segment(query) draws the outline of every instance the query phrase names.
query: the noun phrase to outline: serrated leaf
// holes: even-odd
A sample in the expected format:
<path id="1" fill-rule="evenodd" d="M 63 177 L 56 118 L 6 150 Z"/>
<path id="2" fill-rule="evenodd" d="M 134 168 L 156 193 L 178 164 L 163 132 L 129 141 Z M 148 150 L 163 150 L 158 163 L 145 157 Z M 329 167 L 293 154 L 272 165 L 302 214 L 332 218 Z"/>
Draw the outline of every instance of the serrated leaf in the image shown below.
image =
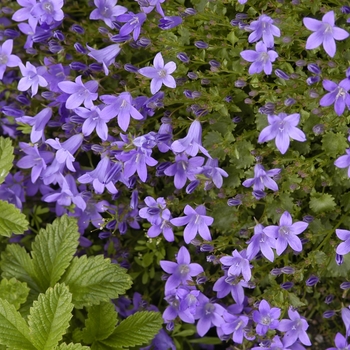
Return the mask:
<path id="1" fill-rule="evenodd" d="M 132 282 L 130 277 L 123 268 L 116 264 L 112 264 L 109 259 L 105 259 L 102 255 L 91 257 L 82 256 L 81 258 L 75 257 L 61 280 L 63 282 L 69 286 L 69 290 L 73 295 L 73 302 L 76 308 L 81 308 L 84 306 L 96 305 L 103 301 L 108 301 L 117 297 L 122 294 L 131 287 Z"/>
<path id="2" fill-rule="evenodd" d="M 57 347 L 56 346 L 56 350 L 89 350 L 90 348 L 86 346 L 84 346 L 80 344 L 75 344 L 71 343 L 67 345 L 68 344 L 64 343 Z"/>
<path id="3" fill-rule="evenodd" d="M 288 295 L 290 304 L 294 307 L 296 308 L 299 307 L 307 305 L 305 303 L 301 301 L 299 297 L 293 293 L 289 293 Z"/>
<path id="4" fill-rule="evenodd" d="M 315 193 L 311 195 L 311 199 L 309 205 L 312 210 L 316 213 L 329 211 L 333 210 L 336 206 L 336 204 L 333 197 L 329 194 L 325 193 L 321 194 L 322 193 Z"/>
<path id="5" fill-rule="evenodd" d="M 190 343 L 195 344 L 210 344 L 215 345 L 222 344 L 222 342 L 219 338 L 215 337 L 205 337 L 197 339 L 192 339 L 188 340 Z"/>
<path id="6" fill-rule="evenodd" d="M 334 158 L 338 155 L 342 154 L 347 147 L 348 149 L 348 144 L 345 135 L 342 133 L 338 133 L 328 132 L 323 136 L 322 141 L 322 148 L 326 153 L 329 156 Z"/>
<path id="7" fill-rule="evenodd" d="M 14 154 L 14 149 L 10 138 L 6 138 L 0 137 L 0 185 L 4 180 L 13 166 Z"/>
<path id="8" fill-rule="evenodd" d="M 69 265 L 72 259 L 78 245 L 79 234 L 76 219 L 65 215 L 55 220 L 52 225 L 50 224 L 46 226 L 46 229 L 42 229 L 36 237 L 34 242 L 32 245 L 32 253 L 34 270 L 36 277 L 36 282 L 44 293 L 49 286 L 53 287 L 59 280 Z"/>
<path id="9" fill-rule="evenodd" d="M 16 311 L 15 307 L 6 300 L 0 299 L 0 343 L 7 346 L 12 350 L 36 350 L 30 340 L 29 329 L 27 324 L 20 314 L 20 313 Z"/>
<path id="10" fill-rule="evenodd" d="M 33 263 L 31 258 L 24 248 L 16 244 L 7 245 L 6 249 L 1 255 L 1 262 L 2 276 L 9 279 L 13 277 L 22 282 L 26 282 L 30 288 L 39 291 L 39 288 L 34 281 L 32 277 L 34 273 Z"/>
<path id="11" fill-rule="evenodd" d="M 16 207 L 14 205 L 4 201 L 0 199 L 0 235 L 4 236 L 9 237 L 13 234 L 21 234 L 28 229 L 28 222 L 25 215 Z"/>
<path id="12" fill-rule="evenodd" d="M 121 347 L 116 346 L 118 345 L 110 346 L 106 345 L 101 343 L 102 342 L 96 342 L 92 344 L 91 349 L 92 350 L 123 350 L 123 348 Z"/>
<path id="13" fill-rule="evenodd" d="M 29 292 L 29 288 L 28 288 L 26 283 L 18 281 L 17 279 L 13 278 L 9 280 L 5 278 L 1 280 L 0 287 L 0 298 L 6 300 L 11 304 L 15 306 L 16 310 L 18 310 L 21 304 L 25 302 L 28 296 Z"/>
<path id="14" fill-rule="evenodd" d="M 28 320 L 32 342 L 39 350 L 51 350 L 56 347 L 69 326 L 69 322 L 72 316 L 73 304 L 71 303 L 72 297 L 67 286 L 63 284 L 57 284 L 52 288 L 48 289 L 45 294 L 40 294 L 38 300 L 33 303 Z"/>
<path id="15" fill-rule="evenodd" d="M 159 331 L 162 326 L 163 320 L 160 313 L 144 311 L 138 312 L 128 317 L 119 324 L 111 336 L 102 342 L 102 343 L 112 347 L 115 343 L 120 347 L 128 347 L 139 346 L 146 343 L 149 343 Z"/>
<path id="16" fill-rule="evenodd" d="M 114 306 L 111 302 L 102 302 L 98 305 L 91 306 L 88 310 L 88 317 L 85 322 L 85 327 L 83 331 L 83 339 L 84 343 L 88 344 L 92 344 L 94 342 L 108 338 L 113 332 L 117 323 L 117 313 Z"/>

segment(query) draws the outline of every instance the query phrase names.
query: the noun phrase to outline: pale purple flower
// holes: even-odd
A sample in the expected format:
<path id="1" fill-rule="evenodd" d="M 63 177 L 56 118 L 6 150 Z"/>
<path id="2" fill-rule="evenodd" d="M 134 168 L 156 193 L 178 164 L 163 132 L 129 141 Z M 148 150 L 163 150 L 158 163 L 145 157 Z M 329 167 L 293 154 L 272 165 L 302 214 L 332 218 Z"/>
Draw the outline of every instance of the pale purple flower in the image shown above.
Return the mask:
<path id="1" fill-rule="evenodd" d="M 350 311 L 348 307 L 343 307 L 341 310 L 341 315 L 344 325 L 346 329 L 346 336 L 347 338 L 350 334 Z"/>
<path id="2" fill-rule="evenodd" d="M 242 58 L 249 62 L 253 62 L 249 68 L 248 72 L 251 74 L 259 73 L 263 71 L 269 76 L 272 72 L 272 62 L 274 62 L 278 56 L 277 52 L 272 50 L 268 50 L 266 45 L 261 41 L 256 44 L 256 51 L 252 50 L 245 50 L 240 53 Z"/>
<path id="3" fill-rule="evenodd" d="M 104 21 L 106 25 L 110 27 L 110 28 L 114 28 L 113 21 L 116 17 L 123 14 L 127 12 L 127 8 L 123 7 L 124 6 L 116 5 L 118 0 L 94 0 L 94 3 L 97 8 L 92 11 L 89 18 L 94 20 L 98 20 L 100 19 Z"/>
<path id="4" fill-rule="evenodd" d="M 145 21 L 147 17 L 145 13 L 142 12 L 140 13 L 135 14 L 131 12 L 126 13 L 128 14 L 123 14 L 116 17 L 116 21 L 126 23 L 120 28 L 119 33 L 120 36 L 125 36 L 133 32 L 133 38 L 136 42 L 140 34 L 142 25 Z"/>
<path id="5" fill-rule="evenodd" d="M 30 63 L 31 62 L 26 62 L 26 66 L 24 66 L 20 61 L 19 65 L 23 78 L 21 78 L 19 82 L 17 87 L 19 91 L 27 91 L 30 87 L 32 93 L 31 97 L 32 97 L 37 94 L 39 86 L 43 87 L 47 87 L 48 83 L 45 78 L 44 79 L 42 75 L 44 74 L 42 67 L 37 68 Z"/>
<path id="6" fill-rule="evenodd" d="M 192 277 L 204 272 L 203 267 L 196 263 L 191 263 L 190 255 L 188 251 L 185 247 L 181 247 L 176 257 L 177 263 L 169 261 L 163 260 L 160 261 L 160 264 L 163 270 L 170 275 L 166 281 L 165 288 L 166 291 L 170 291 L 174 289 L 181 284 L 186 285 L 189 283 L 186 281 L 192 281 Z"/>
<path id="7" fill-rule="evenodd" d="M 151 12 L 155 7 L 157 11 L 163 18 L 165 15 L 161 6 L 161 3 L 165 2 L 165 0 L 140 0 L 138 1 L 140 4 L 141 8 L 142 11 L 147 14 Z M 142 4 L 141 4 L 142 2 L 146 4 L 147 2 L 147 6 Z"/>
<path id="8" fill-rule="evenodd" d="M 228 273 L 228 274 L 236 276 L 238 276 L 242 275 L 244 279 L 244 280 L 248 282 L 251 278 L 251 271 L 252 265 L 250 265 L 249 261 L 246 255 L 246 251 L 244 250 L 240 252 L 239 252 L 235 249 L 232 253 L 232 257 L 229 256 L 225 256 L 220 259 L 220 262 L 225 266 L 229 266 Z"/>
<path id="9" fill-rule="evenodd" d="M 200 205 L 194 209 L 190 206 L 186 205 L 184 209 L 184 212 L 186 216 L 175 218 L 169 221 L 175 226 L 182 226 L 186 225 L 183 233 L 185 242 L 188 244 L 194 239 L 197 233 L 205 240 L 212 240 L 208 226 L 212 224 L 214 220 L 212 217 L 206 215 L 206 209 L 204 205 Z"/>
<path id="10" fill-rule="evenodd" d="M 334 109 L 337 115 L 340 116 L 343 114 L 346 106 L 350 109 L 350 96 L 348 92 L 350 88 L 350 79 L 347 78 L 342 80 L 339 85 L 329 80 L 323 80 L 323 86 L 325 90 L 330 91 L 320 99 L 320 106 L 329 106 L 334 104 Z"/>
<path id="11" fill-rule="evenodd" d="M 329 350 L 350 350 L 350 346 L 347 342 L 346 338 L 340 333 L 337 333 L 334 340 L 335 344 L 336 347 L 328 348 L 326 349 Z"/>
<path id="12" fill-rule="evenodd" d="M 249 43 L 256 42 L 262 38 L 264 43 L 268 48 L 272 48 L 274 45 L 274 36 L 280 37 L 280 31 L 278 27 L 272 24 L 274 23 L 273 19 L 263 13 L 257 20 L 253 22 L 246 28 L 253 31 L 248 38 Z"/>
<path id="13" fill-rule="evenodd" d="M 155 57 L 153 61 L 154 67 L 149 67 L 141 68 L 138 72 L 142 75 L 152 79 L 151 84 L 151 92 L 153 95 L 158 92 L 163 84 L 168 87 L 175 88 L 176 84 L 175 79 L 171 75 L 176 69 L 176 63 L 171 61 L 164 65 L 164 61 L 161 53 L 159 52 Z"/>
<path id="14" fill-rule="evenodd" d="M 346 149 L 346 155 L 340 156 L 334 163 L 335 166 L 339 168 L 348 168 L 348 176 L 350 179 L 350 148 L 348 149 Z"/>
<path id="15" fill-rule="evenodd" d="M 23 22 L 27 20 L 31 28 L 33 28 L 34 32 L 38 22 L 38 19 L 32 15 L 32 10 L 37 3 L 36 0 L 17 0 L 17 2 L 22 8 L 18 10 L 13 14 L 12 19 L 13 20 L 17 22 Z"/>
<path id="16" fill-rule="evenodd" d="M 146 219 L 152 224 L 158 225 L 162 223 L 161 215 L 162 211 L 167 208 L 166 207 L 166 203 L 163 197 L 159 197 L 156 201 L 152 196 L 147 196 L 144 200 L 146 207 L 140 209 L 139 212 L 139 216 Z"/>
<path id="17" fill-rule="evenodd" d="M 262 191 L 266 188 L 265 187 L 270 189 L 274 191 L 278 191 L 278 186 L 276 182 L 272 179 L 272 177 L 277 175 L 282 171 L 279 168 L 266 171 L 264 167 L 260 164 L 256 164 L 254 168 L 254 177 L 246 180 L 241 184 L 245 187 L 249 187 L 253 186 L 253 190 L 256 191 Z"/>
<path id="18" fill-rule="evenodd" d="M 67 109 L 73 109 L 79 107 L 83 103 L 86 108 L 93 108 L 93 101 L 98 98 L 98 93 L 96 93 L 98 86 L 98 82 L 94 80 L 90 80 L 84 84 L 82 81 L 82 76 L 78 76 L 75 80 L 75 82 L 67 81 L 63 81 L 58 83 L 58 87 L 64 92 L 70 95 L 67 100 L 65 105 Z"/>
<path id="19" fill-rule="evenodd" d="M 119 44 L 113 44 L 98 50 L 91 47 L 87 45 L 88 50 L 89 49 L 90 53 L 87 55 L 95 59 L 98 63 L 102 63 L 105 74 L 105 75 L 109 75 L 109 71 L 108 67 L 114 63 L 115 61 L 116 56 L 120 53 L 121 49 Z"/>
<path id="20" fill-rule="evenodd" d="M 9 39 L 5 41 L 0 46 L 0 80 L 2 80 L 6 67 L 18 67 L 21 62 L 20 58 L 17 56 L 12 54 L 13 44 L 13 40 Z"/>
<path id="21" fill-rule="evenodd" d="M 301 343 L 305 345 L 310 346 L 311 344 L 310 340 L 306 332 L 309 326 L 306 320 L 299 315 L 299 313 L 291 308 L 289 308 L 288 313 L 290 319 L 285 319 L 281 320 L 279 325 L 277 329 L 282 332 L 286 332 L 283 339 L 283 343 L 285 347 L 289 347 L 293 344 L 299 339 Z"/>
<path id="22" fill-rule="evenodd" d="M 268 302 L 263 299 L 259 304 L 259 311 L 255 310 L 253 312 L 253 319 L 257 324 L 256 330 L 257 334 L 261 336 L 265 335 L 268 331 L 270 329 L 274 330 L 278 327 L 279 323 L 278 319 L 279 319 L 281 312 L 280 308 L 271 308 Z"/>
<path id="23" fill-rule="evenodd" d="M 48 25 L 52 24 L 52 23 L 61 21 L 64 17 L 64 13 L 62 9 L 63 5 L 63 0 L 39 0 L 32 9 L 30 13 L 34 17 L 38 20 L 40 24 L 44 23 Z"/>
<path id="24" fill-rule="evenodd" d="M 238 276 L 232 275 L 228 275 L 228 273 L 225 269 L 225 275 L 219 278 L 215 283 L 212 290 L 217 292 L 217 298 L 223 298 L 230 293 L 233 298 L 237 304 L 243 304 L 245 296 L 243 287 L 248 287 L 247 282 L 243 280 Z"/>
<path id="25" fill-rule="evenodd" d="M 183 20 L 182 19 L 181 17 L 177 16 L 164 16 L 159 20 L 159 24 L 158 27 L 163 30 L 166 30 L 171 29 L 181 24 Z"/>
<path id="26" fill-rule="evenodd" d="M 209 158 L 206 163 L 203 167 L 202 174 L 203 174 L 208 178 L 211 180 L 206 182 L 206 185 L 211 183 L 212 182 L 217 188 L 221 188 L 223 184 L 223 177 L 227 177 L 229 176 L 227 172 L 222 169 L 218 167 L 218 159 L 215 159 Z"/>
<path id="27" fill-rule="evenodd" d="M 335 20 L 334 11 L 329 11 L 322 17 L 322 21 L 307 17 L 302 20 L 306 28 L 313 32 L 315 32 L 308 37 L 306 44 L 306 49 L 314 49 L 323 44 L 323 47 L 329 56 L 334 57 L 336 50 L 336 45 L 335 40 L 342 40 L 346 39 L 349 35 L 349 33 L 343 29 L 335 26 Z"/>
<path id="28" fill-rule="evenodd" d="M 345 255 L 349 253 L 350 251 L 350 231 L 341 229 L 336 229 L 336 234 L 338 238 L 344 241 L 345 242 L 340 243 L 337 248 L 336 251 L 337 254 L 341 255 Z"/>
<path id="29" fill-rule="evenodd" d="M 159 223 L 153 224 L 152 225 L 149 229 L 148 228 L 147 235 L 152 238 L 159 236 L 160 233 L 162 233 L 164 237 L 168 242 L 172 242 L 174 241 L 174 237 L 173 228 L 170 222 L 172 218 L 172 216 L 169 210 L 168 209 L 164 209 L 161 213 L 161 220 L 163 220 Z"/>
<path id="30" fill-rule="evenodd" d="M 305 142 L 306 138 L 305 134 L 301 130 L 296 127 L 299 123 L 300 119 L 300 114 L 296 113 L 289 115 L 285 113 L 280 113 L 277 115 L 268 115 L 268 121 L 270 125 L 264 128 L 259 135 L 258 142 L 261 143 L 269 141 L 275 139 L 276 146 L 282 154 L 286 153 L 289 147 L 290 143 L 290 138 L 301 142 Z"/>
<path id="31" fill-rule="evenodd" d="M 221 325 L 221 328 L 224 334 L 229 335 L 227 334 L 232 334 L 232 338 L 234 342 L 238 344 L 242 344 L 245 333 L 245 328 L 248 324 L 249 320 L 249 317 L 242 315 L 236 316 L 226 311 L 223 316 L 225 321 L 226 322 Z"/>
<path id="32" fill-rule="evenodd" d="M 294 251 L 298 252 L 302 252 L 302 245 L 301 241 L 298 236 L 307 229 L 308 225 L 307 223 L 301 221 L 292 223 L 292 218 L 289 212 L 285 211 L 280 218 L 278 226 L 274 225 L 268 226 L 263 229 L 263 232 L 269 237 L 277 239 L 276 244 L 276 251 L 278 256 L 282 254 L 289 244 Z"/>
<path id="33" fill-rule="evenodd" d="M 277 336 L 274 336 L 273 340 L 270 346 L 266 346 L 266 347 L 261 344 L 262 345 L 258 347 L 254 347 L 250 350 L 290 350 L 292 349 L 288 346 L 285 346 L 282 342 L 279 336 L 275 335 Z M 297 350 L 296 348 L 295 350 Z"/>

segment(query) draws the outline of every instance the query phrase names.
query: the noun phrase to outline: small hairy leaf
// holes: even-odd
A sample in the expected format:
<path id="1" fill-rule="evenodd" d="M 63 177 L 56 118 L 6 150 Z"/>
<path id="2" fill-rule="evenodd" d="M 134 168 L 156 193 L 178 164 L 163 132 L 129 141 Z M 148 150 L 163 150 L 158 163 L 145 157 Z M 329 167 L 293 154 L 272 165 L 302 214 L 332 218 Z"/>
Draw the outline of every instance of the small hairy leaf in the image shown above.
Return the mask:
<path id="1" fill-rule="evenodd" d="M 34 350 L 36 349 L 32 344 L 30 340 L 29 329 L 27 324 L 20 314 L 20 313 L 16 311 L 15 307 L 6 300 L 0 299 L 0 343 L 7 346 L 12 350 Z"/>
<path id="2" fill-rule="evenodd" d="M 109 259 L 105 259 L 102 255 L 87 258 L 86 256 L 79 257 L 75 257 L 60 281 L 68 285 L 70 291 L 73 295 L 73 302 L 75 307 L 80 308 L 84 306 L 89 306 L 98 304 L 103 301 L 108 301 L 117 297 L 122 294 L 131 287 L 132 282 L 130 277 L 123 268 L 116 264 L 112 264 Z"/>
<path id="3" fill-rule="evenodd" d="M 6 138 L 0 137 L 0 185 L 4 180 L 8 174 L 12 167 L 14 158 L 14 149 L 10 138 Z"/>
<path id="4" fill-rule="evenodd" d="M 68 344 L 64 343 L 57 347 L 56 346 L 56 350 L 89 350 L 90 348 L 86 346 L 84 346 L 80 344 L 75 344 L 71 343 L 67 345 Z"/>
<path id="5" fill-rule="evenodd" d="M 69 322 L 72 316 L 71 312 L 73 308 L 73 304 L 71 303 L 72 297 L 67 287 L 63 284 L 56 284 L 53 288 L 49 288 L 45 294 L 40 294 L 38 300 L 33 303 L 28 320 L 29 324 L 31 337 L 34 345 L 41 350 L 53 350 L 58 344 L 69 325 Z"/>
<path id="6" fill-rule="evenodd" d="M 37 284 L 41 287 L 42 291 L 46 291 L 48 287 L 53 286 L 57 283 L 69 265 L 72 259 L 78 245 L 79 234 L 76 219 L 67 216 L 63 216 L 55 220 L 52 225 L 50 224 L 46 226 L 46 229 L 42 229 L 36 237 L 32 247 L 32 253 L 34 270 L 37 278 L 36 279 Z"/>
<path id="7" fill-rule="evenodd" d="M 91 306 L 88 310 L 88 317 L 85 322 L 85 327 L 83 331 L 83 337 L 84 343 L 91 344 L 96 341 L 103 340 L 109 337 L 113 332 L 117 323 L 117 313 L 114 306 L 111 302 L 102 302 L 98 305 Z"/>
<path id="8" fill-rule="evenodd" d="M 22 282 L 19 281 L 14 278 L 8 279 L 5 278 L 1 280 L 0 287 L 0 298 L 6 300 L 11 304 L 15 306 L 16 310 L 18 310 L 21 304 L 25 302 L 28 296 L 29 290 L 26 283 Z"/>
<path id="9" fill-rule="evenodd" d="M 154 337 L 158 333 L 162 326 L 163 320 L 160 313 L 144 311 L 140 312 L 137 312 L 124 320 L 118 325 L 112 335 L 101 343 L 111 346 L 115 344 L 121 347 L 128 347 L 139 346 L 146 343 L 150 342 Z"/>
<path id="10" fill-rule="evenodd" d="M 14 205 L 4 201 L 0 200 L 0 235 L 4 236 L 9 237 L 13 234 L 21 234 L 28 229 L 28 222 L 24 214 L 16 207 Z"/>
<path id="11" fill-rule="evenodd" d="M 316 194 L 311 195 L 312 197 L 310 201 L 310 208 L 316 213 L 330 211 L 334 209 L 336 205 L 336 204 L 332 195 L 326 193 L 322 194 L 318 193 L 314 193 Z"/>

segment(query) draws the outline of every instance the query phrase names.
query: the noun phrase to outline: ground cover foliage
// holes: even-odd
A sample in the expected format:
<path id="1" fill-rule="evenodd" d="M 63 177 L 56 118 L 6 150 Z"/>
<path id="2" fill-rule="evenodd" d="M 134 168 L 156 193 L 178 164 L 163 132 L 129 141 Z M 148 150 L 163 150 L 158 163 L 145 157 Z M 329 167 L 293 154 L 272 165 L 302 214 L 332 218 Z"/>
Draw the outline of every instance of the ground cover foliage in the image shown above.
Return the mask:
<path id="1" fill-rule="evenodd" d="M 350 95 L 349 40 L 350 8 L 341 1 L 167 0 L 96 0 L 92 1 L 54 0 L 3 0 L 0 10 L 0 233 L 1 259 L 0 306 L 0 348 L 7 349 L 268 349 L 350 349 L 347 339 L 350 334 L 349 283 L 350 257 L 350 148 L 349 123 Z"/>

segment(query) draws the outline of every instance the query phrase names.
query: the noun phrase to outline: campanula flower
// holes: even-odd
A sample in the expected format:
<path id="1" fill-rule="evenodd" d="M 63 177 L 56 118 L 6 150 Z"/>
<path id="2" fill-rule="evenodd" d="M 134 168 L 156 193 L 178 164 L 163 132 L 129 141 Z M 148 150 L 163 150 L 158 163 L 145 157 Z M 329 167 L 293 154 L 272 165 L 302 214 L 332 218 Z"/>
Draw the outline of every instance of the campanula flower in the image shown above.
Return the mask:
<path id="1" fill-rule="evenodd" d="M 113 21 L 115 17 L 123 14 L 127 12 L 127 8 L 123 7 L 124 6 L 116 5 L 118 0 L 94 0 L 94 3 L 97 8 L 92 11 L 89 18 L 94 20 L 98 20 L 100 19 L 104 21 L 106 25 L 110 27 L 110 28 L 114 28 Z"/>
<path id="2" fill-rule="evenodd" d="M 18 67 L 21 62 L 20 58 L 17 56 L 12 54 L 13 44 L 13 40 L 10 39 L 5 41 L 0 46 L 0 80 L 2 80 L 6 67 Z"/>
<path id="3" fill-rule="evenodd" d="M 177 16 L 164 16 L 159 20 L 159 24 L 158 27 L 163 30 L 166 30 L 171 29 L 181 24 L 183 20 L 182 19 L 181 17 Z"/>
<path id="4" fill-rule="evenodd" d="M 340 116 L 344 113 L 345 107 L 350 108 L 350 96 L 348 92 L 350 88 L 350 79 L 347 78 L 342 80 L 338 85 L 332 81 L 328 80 L 323 80 L 323 86 L 325 90 L 330 91 L 320 99 L 320 106 L 329 106 L 334 104 L 334 109 L 337 115 Z"/>
<path id="5" fill-rule="evenodd" d="M 142 13 L 135 14 L 131 12 L 126 13 L 128 14 L 123 14 L 116 17 L 116 21 L 126 23 L 120 28 L 119 33 L 120 36 L 125 36 L 133 32 L 133 38 L 136 42 L 140 34 L 142 25 L 146 20 L 147 17 L 145 13 L 141 12 Z"/>
<path id="6" fill-rule="evenodd" d="M 336 347 L 328 348 L 326 349 L 329 350 L 350 350 L 350 346 L 347 342 L 346 338 L 340 333 L 337 333 L 334 340 L 335 344 Z"/>
<path id="7" fill-rule="evenodd" d="M 19 82 L 17 87 L 19 91 L 27 91 L 30 87 L 32 92 L 31 97 L 32 97 L 37 94 L 39 86 L 44 87 L 45 87 L 49 84 L 43 76 L 44 72 L 43 66 L 38 68 L 34 66 L 29 62 L 26 62 L 26 66 L 24 66 L 20 61 L 19 65 L 23 78 L 21 78 Z"/>
<path id="8" fill-rule="evenodd" d="M 55 22 L 61 21 L 64 17 L 64 13 L 62 9 L 64 1 L 62 0 L 39 0 L 39 2 L 35 4 L 31 11 L 31 15 L 37 19 L 40 24 L 45 24 L 49 25 Z"/>
<path id="9" fill-rule="evenodd" d="M 336 229 L 336 234 L 338 238 L 344 241 L 345 242 L 340 243 L 337 248 L 336 251 L 337 254 L 341 255 L 345 255 L 349 253 L 350 251 L 350 231 L 341 229 Z"/>
<path id="10" fill-rule="evenodd" d="M 220 262 L 225 266 L 229 266 L 228 273 L 228 274 L 236 276 L 238 276 L 242 275 L 244 279 L 244 280 L 248 282 L 251 278 L 251 269 L 252 265 L 250 265 L 249 261 L 246 255 L 246 251 L 244 250 L 240 252 L 239 252 L 235 249 L 232 253 L 232 257 L 229 256 L 225 256 L 220 259 Z"/>
<path id="11" fill-rule="evenodd" d="M 120 53 L 121 49 L 119 45 L 120 44 L 113 44 L 99 50 L 91 47 L 87 45 L 87 47 L 89 51 L 88 56 L 89 56 L 95 59 L 98 63 L 102 63 L 105 75 L 109 75 L 109 71 L 108 67 L 114 63 L 115 61 L 116 56 Z"/>
<path id="12" fill-rule="evenodd" d="M 245 328 L 248 324 L 249 320 L 249 317 L 242 315 L 237 316 L 232 314 L 228 312 L 223 313 L 223 317 L 226 322 L 221 325 L 221 330 L 222 330 L 224 334 L 232 334 L 232 338 L 234 342 L 238 344 L 242 344 L 245 333 Z"/>
<path id="13" fill-rule="evenodd" d="M 245 187 L 249 187 L 253 186 L 253 190 L 256 191 L 262 191 L 266 188 L 265 187 L 270 189 L 274 191 L 278 191 L 278 186 L 276 182 L 271 177 L 275 176 L 281 172 L 281 169 L 273 169 L 266 171 L 264 167 L 260 164 L 256 164 L 254 168 L 254 177 L 246 180 L 241 184 Z"/>
<path id="14" fill-rule="evenodd" d="M 348 168 L 348 176 L 350 179 L 350 148 L 349 148 L 345 150 L 346 154 L 347 155 L 340 156 L 334 163 L 335 166 L 339 168 Z"/>
<path id="15" fill-rule="evenodd" d="M 259 304 L 259 311 L 253 311 L 253 319 L 257 324 L 256 331 L 258 335 L 262 336 L 267 333 L 269 329 L 276 329 L 279 324 L 278 320 L 282 311 L 278 308 L 271 308 L 268 302 L 263 299 Z"/>

